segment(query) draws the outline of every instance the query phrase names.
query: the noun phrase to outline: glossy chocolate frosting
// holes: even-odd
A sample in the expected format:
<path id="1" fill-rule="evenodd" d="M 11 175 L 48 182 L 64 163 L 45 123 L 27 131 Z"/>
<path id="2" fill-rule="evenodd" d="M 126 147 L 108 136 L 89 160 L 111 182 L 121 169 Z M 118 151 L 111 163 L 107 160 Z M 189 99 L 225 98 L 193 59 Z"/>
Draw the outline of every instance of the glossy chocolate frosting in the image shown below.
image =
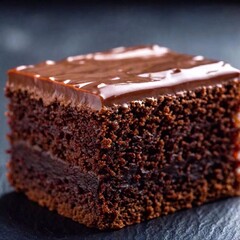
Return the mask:
<path id="1" fill-rule="evenodd" d="M 232 79 L 240 79 L 240 71 L 221 61 L 208 60 L 201 56 L 194 56 L 181 54 L 171 51 L 167 48 L 156 45 L 151 46 L 129 47 L 130 48 L 120 47 L 105 52 L 69 57 L 63 60 L 56 62 L 50 60 L 36 65 L 22 66 L 10 70 L 9 74 L 8 87 L 15 89 L 24 89 L 31 93 L 33 97 L 38 97 L 43 99 L 46 104 L 56 99 L 65 104 L 80 105 L 84 104 L 94 109 L 99 110 L 103 106 L 110 106 L 114 104 L 121 104 L 136 100 L 141 100 L 147 97 L 154 97 L 163 94 L 174 94 L 180 91 L 189 90 L 200 86 L 217 84 Z"/>

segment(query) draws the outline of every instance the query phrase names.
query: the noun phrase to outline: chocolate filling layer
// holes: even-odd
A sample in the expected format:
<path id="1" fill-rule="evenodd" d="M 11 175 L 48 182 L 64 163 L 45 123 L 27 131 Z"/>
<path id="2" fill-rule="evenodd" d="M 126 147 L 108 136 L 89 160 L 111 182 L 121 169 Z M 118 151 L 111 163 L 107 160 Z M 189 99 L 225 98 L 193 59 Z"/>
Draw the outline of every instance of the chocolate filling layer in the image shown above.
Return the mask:
<path id="1" fill-rule="evenodd" d="M 54 158 L 48 153 L 43 151 L 38 147 L 31 147 L 27 144 L 19 141 L 15 143 L 12 147 L 13 158 L 21 163 L 28 171 L 34 171 L 38 175 L 40 179 L 44 178 L 45 183 L 49 183 L 44 187 L 49 187 L 53 184 L 54 185 L 59 185 L 63 184 L 69 185 L 70 188 L 74 188 L 78 189 L 79 193 L 92 192 L 95 197 L 98 189 L 99 182 L 97 177 L 94 173 L 90 172 L 86 173 L 82 173 L 78 167 L 67 163 L 67 162 L 60 159 Z"/>

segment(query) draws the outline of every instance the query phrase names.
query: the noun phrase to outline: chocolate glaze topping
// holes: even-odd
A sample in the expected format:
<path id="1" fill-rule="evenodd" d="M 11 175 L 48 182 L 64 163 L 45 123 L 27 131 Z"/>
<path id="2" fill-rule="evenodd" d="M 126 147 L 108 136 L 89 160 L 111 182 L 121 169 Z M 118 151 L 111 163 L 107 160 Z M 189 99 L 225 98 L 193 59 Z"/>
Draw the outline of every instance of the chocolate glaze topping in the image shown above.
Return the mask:
<path id="1" fill-rule="evenodd" d="M 24 89 L 31 93 L 35 97 L 42 98 L 45 103 L 49 103 L 57 98 L 64 104 L 80 105 L 85 104 L 94 109 L 99 110 L 103 106 L 110 106 L 114 104 L 122 104 L 132 100 L 141 100 L 146 97 L 153 97 L 163 94 L 174 94 L 181 91 L 188 90 L 204 85 L 212 85 L 220 83 L 230 79 L 240 79 L 240 71 L 221 61 L 208 60 L 201 56 L 194 56 L 176 53 L 164 47 L 153 45 L 127 48 L 121 47 L 104 52 L 70 57 L 66 59 L 56 62 L 50 60 L 36 65 L 22 66 L 10 70 L 9 74 L 8 87 L 16 89 Z"/>

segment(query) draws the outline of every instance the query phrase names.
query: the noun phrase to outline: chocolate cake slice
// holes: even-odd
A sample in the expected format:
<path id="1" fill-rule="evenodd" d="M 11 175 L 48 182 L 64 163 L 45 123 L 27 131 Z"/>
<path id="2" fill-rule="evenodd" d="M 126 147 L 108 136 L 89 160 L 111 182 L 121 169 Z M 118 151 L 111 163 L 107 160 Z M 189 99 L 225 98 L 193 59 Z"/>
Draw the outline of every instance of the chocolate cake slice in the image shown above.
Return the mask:
<path id="1" fill-rule="evenodd" d="M 6 88 L 6 95 L 10 100 L 7 114 L 11 130 L 9 137 L 11 148 L 11 159 L 8 165 L 8 179 L 14 188 L 25 193 L 28 198 L 63 215 L 88 226 L 103 229 L 117 229 L 129 225 L 222 198 L 240 195 L 240 71 L 221 61 L 208 60 L 201 56 L 193 56 L 176 53 L 166 48 L 155 45 L 127 48 L 122 47 L 103 52 L 71 57 L 58 62 L 48 61 L 36 65 L 22 66 L 10 70 Z"/>

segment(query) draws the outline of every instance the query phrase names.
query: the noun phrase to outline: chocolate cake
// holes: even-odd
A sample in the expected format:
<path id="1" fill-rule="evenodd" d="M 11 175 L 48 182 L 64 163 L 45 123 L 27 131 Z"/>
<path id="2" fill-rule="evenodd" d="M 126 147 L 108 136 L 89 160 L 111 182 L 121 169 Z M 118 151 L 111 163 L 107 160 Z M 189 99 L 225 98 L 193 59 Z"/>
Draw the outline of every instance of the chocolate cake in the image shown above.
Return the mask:
<path id="1" fill-rule="evenodd" d="M 10 99 L 7 113 L 11 131 L 9 135 L 11 159 L 8 164 L 8 178 L 12 186 L 18 191 L 24 192 L 28 198 L 46 207 L 87 226 L 102 229 L 117 229 L 129 225 L 222 198 L 240 195 L 240 71 L 221 61 L 209 60 L 201 56 L 192 56 L 173 52 L 166 48 L 155 45 L 126 48 L 122 47 L 103 52 L 72 57 L 56 62 L 50 60 L 36 65 L 22 66 L 10 70 L 6 88 L 6 96 Z"/>

